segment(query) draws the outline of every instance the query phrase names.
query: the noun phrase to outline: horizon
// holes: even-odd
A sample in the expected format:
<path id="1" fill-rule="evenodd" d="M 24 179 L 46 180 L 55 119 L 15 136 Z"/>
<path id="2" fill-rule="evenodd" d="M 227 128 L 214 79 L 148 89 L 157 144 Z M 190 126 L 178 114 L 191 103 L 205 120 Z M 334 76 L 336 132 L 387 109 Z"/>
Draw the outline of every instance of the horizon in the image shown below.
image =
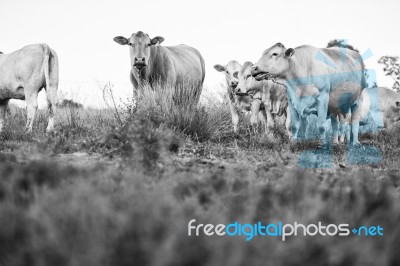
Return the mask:
<path id="1" fill-rule="evenodd" d="M 231 1 L 216 1 L 190 2 L 179 0 L 166 1 L 157 0 L 149 2 L 141 1 L 89 1 L 81 2 L 76 0 L 60 3 L 47 0 L 31 1 L 17 0 L 3 4 L 0 14 L 2 24 L 7 26 L 2 29 L 0 51 L 7 53 L 15 51 L 26 45 L 34 43 L 47 43 L 58 53 L 60 64 L 60 75 L 59 98 L 71 99 L 92 107 L 104 107 L 101 88 L 107 81 L 115 85 L 116 98 L 130 97 L 132 89 L 129 79 L 130 64 L 129 49 L 114 42 L 113 38 L 118 35 L 127 37 L 140 30 L 153 37 L 158 35 L 166 38 L 162 45 L 169 46 L 183 43 L 193 47 L 200 51 L 206 63 L 205 93 L 219 93 L 225 77 L 213 69 L 214 64 L 225 64 L 231 60 L 237 60 L 242 64 L 246 61 L 256 62 L 263 51 L 279 41 L 289 48 L 307 44 L 324 48 L 332 39 L 345 39 L 362 53 L 370 49 L 373 56 L 365 60 L 367 68 L 376 70 L 378 86 L 391 88 L 394 81 L 383 73 L 383 66 L 377 63 L 380 57 L 386 55 L 400 55 L 400 41 L 390 30 L 388 26 L 396 23 L 400 2 L 384 0 L 377 3 L 371 0 L 361 2 L 340 0 L 328 5 L 315 0 L 309 0 L 300 2 L 289 0 L 278 2 L 253 0 L 243 3 L 237 0 Z M 40 92 L 39 103 L 41 107 L 45 106 L 45 94 Z"/>

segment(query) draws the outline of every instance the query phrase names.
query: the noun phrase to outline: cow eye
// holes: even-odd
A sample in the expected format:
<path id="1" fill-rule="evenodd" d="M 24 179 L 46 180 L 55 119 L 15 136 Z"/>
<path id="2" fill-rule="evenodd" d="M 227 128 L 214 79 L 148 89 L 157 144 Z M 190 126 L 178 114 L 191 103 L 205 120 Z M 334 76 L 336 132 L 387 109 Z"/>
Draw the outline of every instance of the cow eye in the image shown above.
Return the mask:
<path id="1" fill-rule="evenodd" d="M 277 53 L 273 53 L 272 56 L 277 56 L 278 54 Z"/>
<path id="2" fill-rule="evenodd" d="M 130 42 L 127 44 L 130 46 L 134 45 Z"/>

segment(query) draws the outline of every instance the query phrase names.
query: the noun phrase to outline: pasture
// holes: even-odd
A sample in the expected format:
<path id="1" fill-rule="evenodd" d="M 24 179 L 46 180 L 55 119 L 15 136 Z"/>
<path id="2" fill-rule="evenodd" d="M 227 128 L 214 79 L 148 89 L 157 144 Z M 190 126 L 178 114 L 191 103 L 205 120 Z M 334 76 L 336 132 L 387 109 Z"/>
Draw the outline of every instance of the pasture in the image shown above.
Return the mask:
<path id="1" fill-rule="evenodd" d="M 246 119 L 240 122 L 239 133 L 232 133 L 229 107 L 212 99 L 203 99 L 198 106 L 183 92 L 175 92 L 169 88 L 161 88 L 156 92 L 146 88 L 142 100 L 104 109 L 88 109 L 69 107 L 59 108 L 56 115 L 56 132 L 46 135 L 47 115 L 41 110 L 35 121 L 32 135 L 23 134 L 26 118 L 26 111 L 11 105 L 0 144 L 0 265 L 94 265 L 355 265 L 399 265 L 400 230 L 398 226 L 400 219 L 399 187 L 400 183 L 400 143 L 399 126 L 387 131 L 361 136 L 361 143 L 375 146 L 382 153 L 382 161 L 377 164 L 361 165 L 345 164 L 347 149 L 344 145 L 332 147 L 333 167 L 304 169 L 298 167 L 299 153 L 309 149 L 316 149 L 319 145 L 314 141 L 289 144 L 283 123 L 276 125 L 273 136 L 252 129 Z M 244 237 L 187 236 L 187 224 L 192 218 L 201 223 L 262 222 L 347 223 L 352 226 L 377 225 L 384 227 L 384 236 L 312 237 L 308 236 L 290 237 L 285 241 L 271 237 L 257 237 L 247 242 Z"/>

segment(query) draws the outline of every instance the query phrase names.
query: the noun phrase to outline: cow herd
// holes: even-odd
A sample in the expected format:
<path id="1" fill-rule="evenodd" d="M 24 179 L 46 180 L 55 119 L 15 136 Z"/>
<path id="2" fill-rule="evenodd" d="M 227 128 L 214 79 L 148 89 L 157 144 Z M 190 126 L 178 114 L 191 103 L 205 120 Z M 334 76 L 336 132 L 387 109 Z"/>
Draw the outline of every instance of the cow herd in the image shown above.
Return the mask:
<path id="1" fill-rule="evenodd" d="M 373 131 L 383 127 L 389 127 L 400 120 L 400 95 L 392 90 L 380 87 L 366 88 L 366 72 L 361 55 L 356 51 L 344 48 L 317 48 L 307 45 L 287 49 L 282 43 L 277 43 L 263 52 L 261 57 L 257 63 L 245 62 L 242 67 L 237 61 L 230 61 L 226 66 L 214 65 L 216 70 L 225 74 L 234 131 L 237 131 L 238 116 L 239 112 L 251 111 L 251 124 L 256 125 L 259 118 L 264 124 L 267 133 L 273 125 L 275 117 L 284 115 L 286 119 L 286 128 L 290 139 L 294 140 L 310 138 L 306 134 L 309 124 L 308 119 L 310 115 L 316 115 L 316 126 L 319 132 L 318 137 L 325 145 L 329 142 L 326 137 L 327 121 L 331 122 L 333 143 L 347 142 L 353 145 L 358 143 L 359 129 L 360 125 L 369 125 Z"/>
<path id="2" fill-rule="evenodd" d="M 386 88 L 366 88 L 365 74 L 366 72 L 362 58 L 358 52 L 344 48 L 317 48 L 307 45 L 294 48 L 287 48 L 279 42 L 264 51 L 257 63 L 246 62 L 242 65 L 234 60 L 222 65 L 217 63 L 213 68 L 224 74 L 226 82 L 226 94 L 232 118 L 233 130 L 237 133 L 240 114 L 244 112 L 251 112 L 250 121 L 252 125 L 257 126 L 260 120 L 264 126 L 266 133 L 270 133 L 278 117 L 284 116 L 287 132 L 290 139 L 295 140 L 307 138 L 306 134 L 310 116 L 314 114 L 319 138 L 326 144 L 327 121 L 331 123 L 333 143 L 346 142 L 357 145 L 360 126 L 373 124 L 377 127 L 388 127 L 400 120 L 400 94 Z M 129 46 L 131 62 L 130 79 L 137 97 L 139 96 L 143 86 L 155 87 L 155 84 L 185 88 L 190 86 L 191 97 L 198 103 L 202 89 L 205 76 L 205 62 L 199 51 L 187 45 L 161 46 L 164 38 L 159 36 L 152 38 L 141 30 L 127 38 L 120 36 L 115 37 L 114 41 L 121 45 Z M 58 76 L 58 58 L 56 52 L 44 43 L 26 46 L 14 52 L 7 54 L 0 53 L 0 133 L 3 129 L 9 99 L 21 99 L 27 101 L 27 115 L 26 132 L 30 133 L 38 105 L 37 96 L 41 89 L 46 89 L 49 112 L 48 132 L 54 130 L 54 117 L 57 100 Z"/>

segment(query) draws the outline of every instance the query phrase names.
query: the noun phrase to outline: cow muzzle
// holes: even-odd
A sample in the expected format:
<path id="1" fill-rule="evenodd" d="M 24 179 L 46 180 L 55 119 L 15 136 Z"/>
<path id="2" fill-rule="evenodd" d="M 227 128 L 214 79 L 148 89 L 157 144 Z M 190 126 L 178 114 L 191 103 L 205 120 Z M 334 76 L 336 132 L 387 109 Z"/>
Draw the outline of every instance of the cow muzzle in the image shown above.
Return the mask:
<path id="1" fill-rule="evenodd" d="M 253 66 L 251 69 L 251 75 L 258 81 L 265 80 L 263 79 L 268 79 L 272 78 L 272 75 L 268 72 L 261 71 L 258 67 L 259 66 Z"/>
<path id="2" fill-rule="evenodd" d="M 237 89 L 236 88 L 238 85 L 238 81 L 231 81 L 230 87 L 232 87 L 233 89 Z"/>
<path id="3" fill-rule="evenodd" d="M 248 96 L 248 93 L 246 92 L 244 92 L 240 89 L 242 88 L 237 88 L 236 86 L 236 90 L 235 88 L 234 93 L 238 96 Z"/>
<path id="4" fill-rule="evenodd" d="M 147 65 L 144 57 L 135 57 L 133 66 L 137 69 L 140 70 L 146 66 Z"/>

